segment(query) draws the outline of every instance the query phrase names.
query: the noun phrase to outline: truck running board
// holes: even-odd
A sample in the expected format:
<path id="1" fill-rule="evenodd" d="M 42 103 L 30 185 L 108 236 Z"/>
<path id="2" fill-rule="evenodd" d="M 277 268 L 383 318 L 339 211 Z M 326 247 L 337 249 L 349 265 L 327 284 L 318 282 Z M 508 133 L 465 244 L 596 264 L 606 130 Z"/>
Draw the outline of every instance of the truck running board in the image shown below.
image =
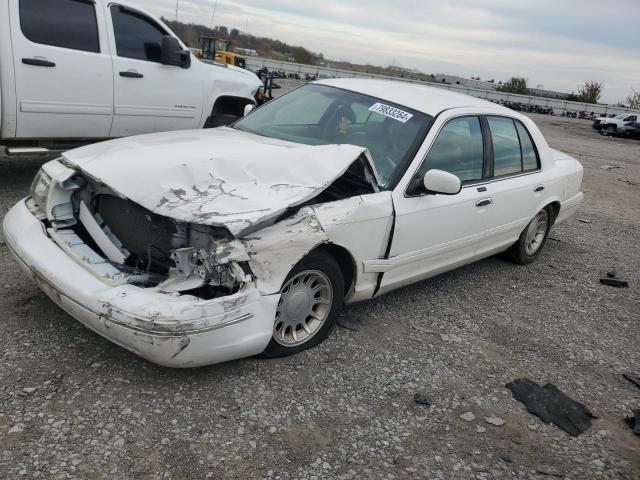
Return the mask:
<path id="1" fill-rule="evenodd" d="M 6 150 L 6 154 L 9 156 L 27 155 L 50 154 L 58 153 L 64 150 L 51 150 L 47 148 L 41 147 L 7 147 Z"/>

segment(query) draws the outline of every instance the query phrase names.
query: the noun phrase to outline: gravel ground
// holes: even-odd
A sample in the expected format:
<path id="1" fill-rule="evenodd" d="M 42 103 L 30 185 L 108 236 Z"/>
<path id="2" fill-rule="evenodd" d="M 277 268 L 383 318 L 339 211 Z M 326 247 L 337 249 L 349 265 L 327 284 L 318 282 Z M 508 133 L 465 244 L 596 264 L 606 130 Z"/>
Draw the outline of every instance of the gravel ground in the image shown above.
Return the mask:
<path id="1" fill-rule="evenodd" d="M 54 305 L 18 269 L 0 235 L 0 346 L 0 478 L 178 479 L 195 478 L 234 479 L 510 478 L 543 479 L 554 473 L 572 479 L 640 479 L 640 441 L 622 421 L 640 402 L 640 391 L 621 377 L 622 372 L 640 370 L 640 227 L 640 142 L 604 138 L 593 132 L 586 121 L 534 115 L 552 145 L 579 158 L 584 165 L 586 202 L 577 217 L 556 228 L 536 264 L 520 268 L 495 257 L 347 309 L 342 320 L 358 330 L 337 327 L 324 345 L 294 357 L 272 360 L 249 359 L 184 372 L 156 367 L 88 331 Z M 503 385 L 520 376 L 542 383 L 550 382 L 590 408 L 599 417 L 589 431 L 576 439 L 528 414 Z M 27 192 L 41 159 L 4 160 L 0 160 L 0 210 L 2 214 Z M 630 281 L 630 289 L 616 289 L 598 284 L 601 273 L 614 269 Z M 417 391 L 429 396 L 433 405 L 417 405 L 413 398 Z M 501 427 L 490 424 L 483 418 L 496 416 L 506 421 Z"/>

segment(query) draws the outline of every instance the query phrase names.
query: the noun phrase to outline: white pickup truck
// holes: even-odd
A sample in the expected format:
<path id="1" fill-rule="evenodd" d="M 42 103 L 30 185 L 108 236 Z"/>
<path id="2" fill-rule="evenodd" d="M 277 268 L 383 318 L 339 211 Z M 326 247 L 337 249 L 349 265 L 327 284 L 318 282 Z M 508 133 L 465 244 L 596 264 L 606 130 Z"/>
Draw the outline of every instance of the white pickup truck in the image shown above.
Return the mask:
<path id="1" fill-rule="evenodd" d="M 162 131 L 192 129 L 224 125 L 242 116 L 247 105 L 255 104 L 261 81 L 251 72 L 227 65 L 203 63 L 194 57 L 187 48 L 161 20 L 129 3 L 116 0 L 1 0 L 0 5 L 0 152 L 4 146 L 8 154 L 33 153 L 60 150 L 102 139 Z"/>
<path id="2" fill-rule="evenodd" d="M 592 126 L 594 130 L 598 130 L 603 134 L 612 135 L 617 133 L 622 127 L 640 121 L 640 114 L 632 113 L 624 113 L 611 117 L 600 117 L 596 118 Z"/>

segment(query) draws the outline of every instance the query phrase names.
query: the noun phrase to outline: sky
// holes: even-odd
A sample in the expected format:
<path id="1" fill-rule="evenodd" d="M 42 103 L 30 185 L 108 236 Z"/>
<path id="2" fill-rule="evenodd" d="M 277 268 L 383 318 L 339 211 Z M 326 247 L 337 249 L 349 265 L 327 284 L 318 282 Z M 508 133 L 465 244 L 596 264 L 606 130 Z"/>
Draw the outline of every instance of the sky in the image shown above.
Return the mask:
<path id="1" fill-rule="evenodd" d="M 327 0 L 307 2 L 299 0 L 218 0 L 213 20 L 215 0 L 179 0 L 178 20 L 186 22 L 221 25 L 303 46 L 330 59 L 413 68 L 429 73 L 444 73 L 468 77 L 480 76 L 484 79 L 506 80 L 512 76 L 527 77 L 530 88 L 540 85 L 551 90 L 574 92 L 588 79 L 606 83 L 601 101 L 616 103 L 625 99 L 633 88 L 640 92 L 640 0 L 502 0 Z M 176 17 L 176 0 L 128 0 L 158 15 L 171 19 Z"/>

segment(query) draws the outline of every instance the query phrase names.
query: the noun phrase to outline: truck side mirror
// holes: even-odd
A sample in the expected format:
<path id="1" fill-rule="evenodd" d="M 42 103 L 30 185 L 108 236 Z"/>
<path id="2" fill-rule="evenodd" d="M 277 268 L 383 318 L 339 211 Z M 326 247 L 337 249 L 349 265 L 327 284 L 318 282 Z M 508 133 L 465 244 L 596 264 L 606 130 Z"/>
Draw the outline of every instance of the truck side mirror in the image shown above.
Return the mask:
<path id="1" fill-rule="evenodd" d="M 178 66 L 185 69 L 190 67 L 191 63 L 191 56 L 189 51 L 183 49 L 177 39 L 170 35 L 164 35 L 162 42 L 162 47 L 161 62 L 163 65 Z"/>

